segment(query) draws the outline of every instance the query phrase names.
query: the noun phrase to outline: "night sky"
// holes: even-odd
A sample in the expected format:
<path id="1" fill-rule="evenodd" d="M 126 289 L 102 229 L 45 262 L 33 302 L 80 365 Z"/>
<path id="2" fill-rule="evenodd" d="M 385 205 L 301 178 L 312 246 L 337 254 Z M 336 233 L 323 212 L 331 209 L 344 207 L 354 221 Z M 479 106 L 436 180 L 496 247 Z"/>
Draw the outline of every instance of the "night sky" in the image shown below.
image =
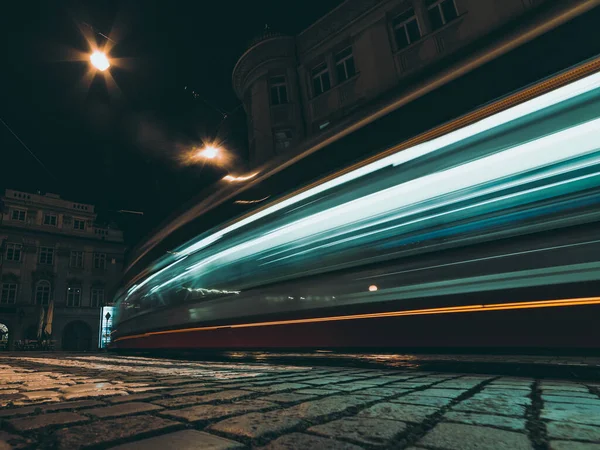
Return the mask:
<path id="1" fill-rule="evenodd" d="M 0 118 L 11 128 L 43 164 L 39 163 L 0 122 L 0 147 L 2 166 L 0 188 L 58 193 L 65 199 L 96 204 L 104 220 L 114 220 L 126 230 L 129 243 L 133 244 L 169 214 L 223 174 L 212 167 L 184 166 L 180 157 L 187 150 L 215 137 L 224 141 L 228 149 L 243 157 L 247 152 L 245 114 L 231 87 L 231 71 L 250 39 L 263 32 L 266 24 L 273 30 L 295 35 L 342 1 L 336 0 L 291 2 L 272 0 L 253 1 L 187 2 L 150 0 L 140 1 L 53 1 L 11 2 L 10 8 L 4 5 L 0 22 L 3 45 L 0 104 Z M 82 59 L 89 50 L 87 39 L 94 38 L 99 46 L 112 45 L 110 56 L 116 59 L 110 70 L 114 82 L 99 76 L 88 82 L 89 62 Z M 144 218 L 111 212 L 122 209 L 144 211 Z M 97 33 L 108 35 L 116 43 L 108 42 Z"/>

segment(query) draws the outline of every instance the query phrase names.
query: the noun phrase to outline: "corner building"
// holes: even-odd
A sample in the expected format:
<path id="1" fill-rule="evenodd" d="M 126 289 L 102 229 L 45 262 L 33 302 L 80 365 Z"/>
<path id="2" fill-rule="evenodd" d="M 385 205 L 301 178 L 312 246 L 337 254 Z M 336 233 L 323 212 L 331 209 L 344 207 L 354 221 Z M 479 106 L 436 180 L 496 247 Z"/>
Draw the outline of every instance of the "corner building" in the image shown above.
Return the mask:
<path id="1" fill-rule="evenodd" d="M 114 227 L 97 224 L 93 205 L 67 201 L 54 194 L 34 194 L 7 189 L 1 203 L 0 242 L 2 246 L 2 259 L 0 263 L 1 290 L 0 295 L 0 326 L 3 330 L 3 349 L 15 349 L 17 341 L 36 340 L 42 308 L 47 312 L 50 302 L 54 301 L 51 339 L 55 342 L 55 349 L 83 351 L 94 350 L 98 348 L 101 307 L 112 301 L 117 284 L 122 274 L 125 247 L 122 232 Z"/>
<path id="2" fill-rule="evenodd" d="M 553 2 L 542 0 L 347 0 L 296 36 L 287 36 L 267 30 L 264 34 L 253 40 L 234 68 L 232 78 L 234 90 L 243 103 L 247 116 L 250 165 L 256 167 L 282 154 L 293 155 L 333 134 L 335 130 L 350 126 L 372 110 L 379 110 L 377 102 L 397 89 L 414 84 L 422 73 L 477 41 L 504 30 L 525 16 L 546 12 Z"/>

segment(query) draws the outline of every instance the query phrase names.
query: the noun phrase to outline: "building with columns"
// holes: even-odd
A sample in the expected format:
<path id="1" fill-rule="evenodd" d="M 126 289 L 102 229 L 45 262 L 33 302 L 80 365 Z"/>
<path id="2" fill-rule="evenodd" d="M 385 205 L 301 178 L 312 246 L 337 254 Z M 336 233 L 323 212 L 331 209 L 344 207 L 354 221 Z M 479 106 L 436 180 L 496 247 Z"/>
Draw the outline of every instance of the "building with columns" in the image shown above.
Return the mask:
<path id="1" fill-rule="evenodd" d="M 378 108 L 377 103 L 395 90 L 417 83 L 421 73 L 433 70 L 448 58 L 456 55 L 475 41 L 483 41 L 496 33 L 508 33 L 512 24 L 538 13 L 552 16 L 551 9 L 561 3 L 538 0 L 347 0 L 296 36 L 288 36 L 267 30 L 251 43 L 234 68 L 232 79 L 235 92 L 243 103 L 247 115 L 250 164 L 256 167 L 282 154 L 294 155 L 300 150 L 325 139 L 337 129 L 348 127 Z"/>
<path id="2" fill-rule="evenodd" d="M 49 309 L 53 309 L 52 332 L 51 339 L 56 342 L 56 349 L 87 351 L 98 348 L 101 307 L 111 301 L 122 273 L 125 249 L 122 232 L 114 227 L 97 224 L 94 205 L 68 201 L 54 194 L 35 194 L 8 189 L 1 198 L 0 241 L 2 248 L 0 263 L 0 323 L 8 330 L 3 332 L 3 347 L 14 348 L 17 341 L 36 339 L 42 311 L 47 315 Z"/>

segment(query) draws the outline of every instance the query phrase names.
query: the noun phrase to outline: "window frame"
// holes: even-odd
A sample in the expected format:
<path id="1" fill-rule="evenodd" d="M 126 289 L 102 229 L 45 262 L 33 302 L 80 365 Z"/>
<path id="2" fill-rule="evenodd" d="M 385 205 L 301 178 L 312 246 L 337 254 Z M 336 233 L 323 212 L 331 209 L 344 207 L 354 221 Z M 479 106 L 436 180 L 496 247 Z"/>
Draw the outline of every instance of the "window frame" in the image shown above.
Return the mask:
<path id="1" fill-rule="evenodd" d="M 458 9 L 455 0 L 431 0 L 427 6 L 427 11 L 431 24 L 432 31 L 435 31 L 443 27 L 454 20 L 459 17 Z M 447 2 L 451 2 L 455 12 L 456 16 L 450 20 L 446 19 L 442 4 Z M 441 20 L 441 25 L 435 28 L 431 19 L 431 14 L 434 9 L 436 9 L 438 13 Z"/>
<path id="2" fill-rule="evenodd" d="M 287 87 L 287 78 L 283 75 L 277 75 L 279 76 L 274 76 L 269 79 L 270 104 L 273 106 L 283 105 L 289 103 L 289 99 Z M 285 98 L 282 101 L 282 93 Z M 273 95 L 275 91 L 276 95 Z M 278 79 L 282 79 L 281 81 Z"/>
<path id="3" fill-rule="evenodd" d="M 26 220 L 27 214 L 27 210 L 18 208 L 12 208 L 11 211 L 11 220 L 21 222 L 25 222 Z M 15 218 L 15 213 L 17 213 L 17 218 Z M 21 219 L 21 215 L 22 213 L 22 217 Z"/>
<path id="4" fill-rule="evenodd" d="M 80 285 L 70 285 L 67 287 L 66 304 L 65 302 L 66 307 L 72 308 L 81 307 L 82 295 L 82 289 Z M 77 304 L 75 304 L 75 297 L 77 300 Z"/>
<path id="5" fill-rule="evenodd" d="M 90 306 L 95 308 L 96 307 L 100 307 L 104 306 L 105 294 L 105 290 L 104 288 L 96 287 L 92 287 L 90 293 Z"/>
<path id="6" fill-rule="evenodd" d="M 397 15 L 392 19 L 391 23 L 391 27 L 393 32 L 394 38 L 394 43 L 397 50 L 401 50 L 406 48 L 417 42 L 423 38 L 423 32 L 414 8 L 410 7 L 401 13 Z M 417 39 L 412 40 L 409 31 L 408 26 L 415 21 L 419 35 Z M 406 45 L 400 45 L 398 41 L 397 35 L 399 28 L 403 28 L 407 43 Z M 397 23 L 394 22 L 411 11 L 413 13 L 409 17 Z"/>
<path id="7" fill-rule="evenodd" d="M 50 303 L 52 295 L 52 287 L 51 283 L 47 280 L 39 280 L 35 286 L 35 291 L 34 300 L 36 305 L 46 306 Z M 39 299 L 40 292 L 43 296 L 46 292 L 47 294 L 46 302 L 43 301 L 43 297 L 40 303 Z M 46 290 L 46 286 L 47 288 L 47 293 Z"/>
<path id="8" fill-rule="evenodd" d="M 43 221 L 43 225 L 48 226 L 57 227 L 58 223 L 58 216 L 57 214 L 49 213 L 44 213 Z M 47 223 L 46 220 L 48 218 L 52 218 L 54 219 L 54 223 Z"/>
<path id="9" fill-rule="evenodd" d="M 0 286 L 0 304 L 5 304 L 7 305 L 12 304 L 16 304 L 18 293 L 18 283 L 7 281 L 9 282 L 2 282 Z M 5 295 L 6 292 L 9 295 Z M 10 302 L 11 298 L 12 296 L 12 301 Z"/>
<path id="10" fill-rule="evenodd" d="M 84 262 L 85 252 L 80 250 L 71 250 L 70 254 L 69 265 L 70 268 L 83 269 L 84 267 Z M 80 259 L 80 264 L 73 264 L 74 256 L 75 258 L 75 262 L 79 261 Z"/>
<path id="11" fill-rule="evenodd" d="M 23 245 L 19 243 L 6 242 L 6 246 L 5 253 L 4 252 L 4 257 L 6 261 L 17 262 L 21 262 L 23 250 Z M 12 246 L 12 257 L 9 257 L 9 249 L 10 251 Z M 15 253 L 18 253 L 18 258 L 14 258 Z"/>
<path id="12" fill-rule="evenodd" d="M 39 246 L 39 250 L 38 259 L 38 264 L 50 265 L 50 266 L 54 265 L 54 255 L 55 251 L 54 247 Z M 42 258 L 42 255 L 45 255 L 45 258 Z M 47 262 L 49 258 L 50 262 Z M 47 257 L 50 255 L 50 258 Z M 44 261 L 41 260 L 44 259 Z"/>
<path id="13" fill-rule="evenodd" d="M 284 151 L 292 147 L 293 137 L 293 133 L 291 129 L 281 129 L 275 130 L 273 131 L 274 145 L 276 151 Z M 286 133 L 286 139 L 282 140 L 278 140 L 277 137 L 277 133 Z M 281 147 L 278 147 L 278 142 L 283 142 L 288 144 Z M 289 133 L 289 137 L 287 137 L 287 133 Z"/>
<path id="14" fill-rule="evenodd" d="M 336 70 L 337 84 L 342 83 L 352 78 L 358 74 L 358 72 L 356 68 L 356 64 L 353 51 L 353 46 L 349 45 L 341 50 L 334 54 L 334 61 Z M 338 71 L 340 66 L 343 67 L 345 77 L 344 79 L 340 79 Z M 353 72 L 352 74 L 349 73 L 348 66 L 348 61 L 352 60 Z M 338 56 L 349 49 L 350 51 L 349 55 L 343 57 L 338 60 Z"/>
<path id="15" fill-rule="evenodd" d="M 104 252 L 94 252 L 93 261 L 93 268 L 97 270 L 106 270 L 106 266 L 107 254 Z M 99 261 L 103 261 L 103 263 L 102 267 L 99 267 L 97 263 Z"/>
<path id="16" fill-rule="evenodd" d="M 313 97 L 316 97 L 330 90 L 332 86 L 331 83 L 331 77 L 329 67 L 326 61 L 315 66 L 311 71 L 312 88 L 313 92 Z M 319 93 L 315 88 L 315 82 L 318 78 L 321 91 L 320 89 Z M 326 90 L 323 82 L 325 74 L 329 85 Z"/>
<path id="17" fill-rule="evenodd" d="M 85 222 L 86 224 L 86 220 L 85 219 L 73 218 L 72 227 L 75 230 L 81 231 L 85 231 L 86 227 Z M 78 223 L 82 224 L 82 227 L 79 227 L 75 225 Z"/>

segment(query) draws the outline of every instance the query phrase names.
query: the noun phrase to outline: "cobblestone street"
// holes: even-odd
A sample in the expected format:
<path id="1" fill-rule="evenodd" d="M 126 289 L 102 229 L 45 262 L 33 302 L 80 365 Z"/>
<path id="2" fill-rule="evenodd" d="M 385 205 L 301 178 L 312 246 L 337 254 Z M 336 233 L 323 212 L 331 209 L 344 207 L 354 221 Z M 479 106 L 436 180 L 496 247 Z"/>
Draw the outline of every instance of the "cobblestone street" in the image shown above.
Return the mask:
<path id="1" fill-rule="evenodd" d="M 0 450 L 33 448 L 206 449 L 260 448 L 279 449 L 349 449 L 368 448 L 429 449 L 519 449 L 590 450 L 600 449 L 600 382 L 581 382 L 485 375 L 418 371 L 414 369 L 372 369 L 296 366 L 277 364 L 185 361 L 109 355 L 43 354 L 8 354 L 0 358 Z"/>

